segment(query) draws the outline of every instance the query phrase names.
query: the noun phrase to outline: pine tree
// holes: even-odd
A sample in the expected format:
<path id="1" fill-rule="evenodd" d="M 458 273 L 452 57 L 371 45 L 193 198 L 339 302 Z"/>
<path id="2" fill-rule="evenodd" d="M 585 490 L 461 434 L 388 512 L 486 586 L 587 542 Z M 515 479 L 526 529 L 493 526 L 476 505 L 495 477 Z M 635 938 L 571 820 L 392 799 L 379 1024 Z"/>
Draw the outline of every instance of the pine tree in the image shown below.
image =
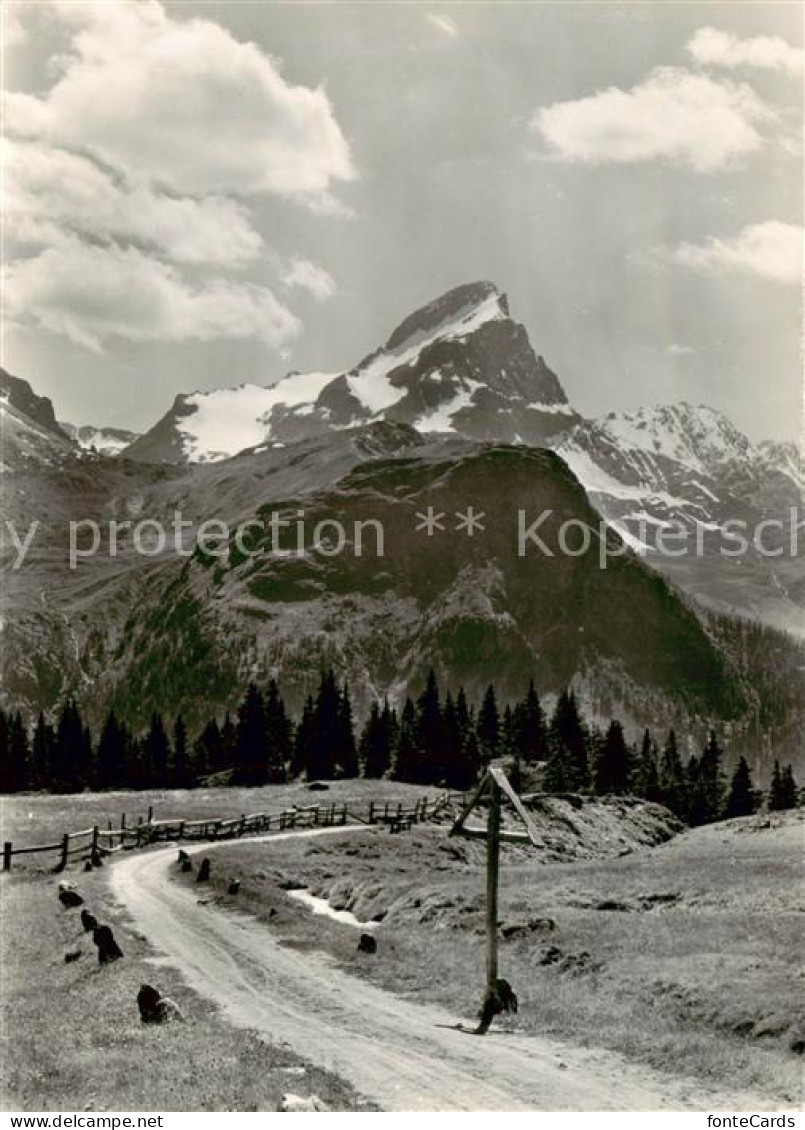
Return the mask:
<path id="1" fill-rule="evenodd" d="M 463 687 L 460 687 L 456 698 L 456 711 L 459 725 L 463 735 L 467 735 L 471 729 L 474 730 L 474 722 L 472 712 L 468 704 L 466 693 Z"/>
<path id="2" fill-rule="evenodd" d="M 193 782 L 191 772 L 188 753 L 187 730 L 182 715 L 178 714 L 174 726 L 173 757 L 171 780 L 173 788 L 190 788 Z"/>
<path id="3" fill-rule="evenodd" d="M 127 752 L 124 731 L 114 711 L 110 710 L 106 718 L 98 744 L 96 763 L 96 787 L 102 790 L 120 787 L 126 783 L 126 756 Z"/>
<path id="4" fill-rule="evenodd" d="M 421 783 L 439 783 L 444 780 L 446 770 L 443 737 L 443 723 L 439 689 L 434 670 L 430 669 L 425 688 L 416 703 L 417 713 L 416 725 L 418 745 L 422 760 L 420 771 Z"/>
<path id="5" fill-rule="evenodd" d="M 500 741 L 500 718 L 494 686 L 490 684 L 486 691 L 478 714 L 477 731 L 478 742 L 483 760 L 487 762 L 498 756 Z"/>
<path id="6" fill-rule="evenodd" d="M 50 791 L 51 787 L 54 738 L 53 728 L 46 722 L 44 714 L 40 711 L 34 731 L 31 748 L 31 787 Z M 3 740 L 0 736 L 0 747 Z"/>
<path id="7" fill-rule="evenodd" d="M 149 731 L 143 744 L 143 758 L 145 770 L 151 787 L 162 789 L 169 787 L 170 781 L 170 761 L 171 757 L 170 746 L 167 734 L 161 714 L 155 711 L 152 715 Z"/>
<path id="8" fill-rule="evenodd" d="M 519 755 L 519 751 L 517 745 L 513 710 L 508 703 L 504 709 L 500 727 L 499 748 L 499 756 L 506 757 L 510 757 Z"/>
<path id="9" fill-rule="evenodd" d="M 12 792 L 12 775 L 10 763 L 10 721 L 4 710 L 0 709 L 0 794 L 7 794 Z"/>
<path id="10" fill-rule="evenodd" d="M 61 793 L 77 792 L 91 783 L 92 771 L 92 749 L 76 703 L 70 698 L 65 704 L 60 714 L 55 735 L 53 761 L 53 791 Z"/>
<path id="11" fill-rule="evenodd" d="M 533 763 L 544 759 L 547 755 L 547 727 L 544 713 L 532 678 L 524 700 L 515 707 L 514 716 L 515 741 L 520 755 L 525 763 Z"/>
<path id="12" fill-rule="evenodd" d="M 396 710 L 390 706 L 386 698 L 381 715 L 381 721 L 384 729 L 385 741 L 388 751 L 388 770 L 391 766 L 399 729 L 399 725 Z"/>
<path id="13" fill-rule="evenodd" d="M 291 771 L 292 777 L 300 777 L 307 771 L 311 761 L 313 746 L 315 719 L 315 706 L 312 696 L 308 695 L 305 701 L 301 719 L 295 733 Z"/>
<path id="14" fill-rule="evenodd" d="M 256 684 L 252 682 L 248 686 L 245 697 L 238 710 L 233 781 L 239 785 L 258 786 L 265 784 L 268 778 L 269 753 L 266 723 L 265 706 L 262 694 Z"/>
<path id="15" fill-rule="evenodd" d="M 759 800 L 758 795 L 753 786 L 749 766 L 745 758 L 741 756 L 732 778 L 726 803 L 725 816 L 728 818 L 748 816 L 757 811 Z"/>
<path id="16" fill-rule="evenodd" d="M 221 730 L 216 719 L 212 718 L 206 724 L 193 744 L 193 776 L 198 780 L 206 776 L 221 772 L 225 767 L 223 744 Z"/>
<path id="17" fill-rule="evenodd" d="M 349 687 L 345 681 L 339 698 L 337 718 L 337 726 L 336 759 L 342 777 L 351 779 L 359 776 L 359 766 L 355 739 L 353 715 Z"/>
<path id="18" fill-rule="evenodd" d="M 685 818 L 687 813 L 686 792 L 686 784 L 684 769 L 678 749 L 675 731 L 671 730 L 663 752 L 660 770 L 660 799 L 662 803 L 681 819 Z"/>
<path id="19" fill-rule="evenodd" d="M 7 791 L 14 793 L 24 791 L 30 788 L 30 754 L 27 734 L 21 713 L 17 713 L 11 716 L 8 726 L 7 749 Z"/>
<path id="20" fill-rule="evenodd" d="M 799 804 L 799 791 L 793 773 L 792 765 L 789 763 L 783 771 L 782 778 L 782 792 L 784 803 L 785 810 L 797 808 Z"/>
<path id="21" fill-rule="evenodd" d="M 394 753 L 392 777 L 396 780 L 412 783 L 421 783 L 422 769 L 422 758 L 418 743 L 417 722 L 416 709 L 411 699 L 407 698 L 401 715 L 396 747 Z"/>
<path id="22" fill-rule="evenodd" d="M 481 755 L 475 726 L 464 690 L 460 688 L 455 700 L 448 694 L 445 699 L 442 716 L 444 783 L 447 788 L 459 791 L 467 791 L 477 783 L 481 767 Z"/>
<path id="23" fill-rule="evenodd" d="M 229 710 L 227 710 L 220 730 L 221 738 L 221 749 L 222 761 L 219 771 L 235 767 L 235 758 L 237 742 L 237 728 L 230 714 Z"/>
<path id="24" fill-rule="evenodd" d="M 768 807 L 770 811 L 782 811 L 798 807 L 798 791 L 794 777 L 792 768 L 790 764 L 781 770 L 779 762 L 775 760 L 772 776 Z"/>
<path id="25" fill-rule="evenodd" d="M 287 714 L 284 702 L 280 695 L 277 681 L 272 678 L 269 682 L 265 702 L 265 723 L 268 754 L 267 771 L 267 779 L 269 783 L 283 783 L 287 777 L 288 766 L 292 758 L 293 738 L 293 726 Z"/>
<path id="26" fill-rule="evenodd" d="M 388 706 L 386 701 L 382 714 L 379 705 L 376 701 L 371 704 L 370 712 L 362 732 L 359 745 L 359 758 L 362 776 L 371 779 L 379 779 L 385 776 L 390 767 L 391 759 Z"/>
<path id="27" fill-rule="evenodd" d="M 588 744 L 589 737 L 580 714 L 574 692 L 566 690 L 560 695 L 549 727 L 548 752 L 544 781 L 545 790 L 552 792 L 574 792 L 586 789 L 589 783 Z"/>
<path id="28" fill-rule="evenodd" d="M 653 802 L 660 802 L 662 798 L 659 775 L 659 771 L 656 747 L 651 737 L 650 731 L 646 728 L 643 738 L 635 769 L 634 790 L 638 796 Z"/>
<path id="29" fill-rule="evenodd" d="M 701 760 L 692 755 L 688 761 L 685 771 L 685 818 L 693 828 L 707 823 L 710 818 L 706 781 L 701 770 Z"/>
<path id="30" fill-rule="evenodd" d="M 597 795 L 623 795 L 629 792 L 629 753 L 621 723 L 614 719 L 610 724 L 596 761 L 594 785 Z"/>
<path id="31" fill-rule="evenodd" d="M 699 788 L 701 793 L 704 822 L 710 822 L 718 820 L 722 814 L 724 799 L 725 785 L 721 767 L 722 753 L 715 732 L 711 731 L 698 765 L 699 777 Z"/>
<path id="32" fill-rule="evenodd" d="M 332 779 L 336 773 L 336 752 L 339 748 L 341 733 L 341 719 L 342 703 L 334 673 L 331 669 L 322 675 L 315 703 L 306 768 L 307 780 Z"/>

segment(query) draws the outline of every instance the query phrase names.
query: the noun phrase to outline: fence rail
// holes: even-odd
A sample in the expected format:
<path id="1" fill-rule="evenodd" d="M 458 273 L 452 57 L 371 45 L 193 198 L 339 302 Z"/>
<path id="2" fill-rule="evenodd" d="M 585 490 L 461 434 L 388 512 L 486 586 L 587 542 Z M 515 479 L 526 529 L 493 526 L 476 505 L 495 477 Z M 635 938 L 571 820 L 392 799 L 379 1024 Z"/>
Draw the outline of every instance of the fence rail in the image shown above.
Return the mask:
<path id="1" fill-rule="evenodd" d="M 75 832 L 65 832 L 57 843 L 19 847 L 8 841 L 3 844 L 3 871 L 11 871 L 13 856 L 58 852 L 59 858 L 54 870 L 63 871 L 73 857 L 80 856 L 93 861 L 120 851 L 140 848 L 161 842 L 196 841 L 215 841 L 265 833 L 321 827 L 343 826 L 348 824 L 387 825 L 392 832 L 398 832 L 415 824 L 432 819 L 457 798 L 454 794 L 444 794 L 436 799 L 425 796 L 413 803 L 373 801 L 366 805 L 344 802 L 338 804 L 297 806 L 276 812 L 265 812 L 231 818 L 221 818 L 154 820 L 152 806 L 130 826 L 124 813 L 116 827 L 109 820 L 105 829 L 98 825 Z"/>

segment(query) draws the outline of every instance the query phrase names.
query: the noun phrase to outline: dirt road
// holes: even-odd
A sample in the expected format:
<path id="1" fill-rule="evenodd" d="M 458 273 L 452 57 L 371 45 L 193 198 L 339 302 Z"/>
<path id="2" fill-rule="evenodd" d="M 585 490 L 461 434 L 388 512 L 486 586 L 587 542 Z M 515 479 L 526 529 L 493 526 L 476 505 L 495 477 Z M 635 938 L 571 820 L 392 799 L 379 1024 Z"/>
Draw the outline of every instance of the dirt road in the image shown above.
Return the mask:
<path id="1" fill-rule="evenodd" d="M 532 1036 L 493 1032 L 481 1039 L 454 1030 L 457 1018 L 435 1007 L 400 999 L 343 972 L 325 957 L 292 950 L 273 941 L 269 926 L 211 905 L 199 905 L 195 891 L 167 880 L 177 850 L 173 847 L 118 859 L 110 869 L 111 889 L 137 927 L 195 991 L 216 1002 L 230 1023 L 257 1031 L 272 1043 L 286 1043 L 310 1060 L 335 1072 L 387 1111 L 650 1110 L 770 1110 L 768 1097 L 711 1091 L 690 1080 L 666 1077 L 608 1052 L 583 1049 Z M 328 829 L 302 835 L 350 834 L 350 829 Z M 216 845 L 205 844 L 195 850 L 210 853 Z"/>

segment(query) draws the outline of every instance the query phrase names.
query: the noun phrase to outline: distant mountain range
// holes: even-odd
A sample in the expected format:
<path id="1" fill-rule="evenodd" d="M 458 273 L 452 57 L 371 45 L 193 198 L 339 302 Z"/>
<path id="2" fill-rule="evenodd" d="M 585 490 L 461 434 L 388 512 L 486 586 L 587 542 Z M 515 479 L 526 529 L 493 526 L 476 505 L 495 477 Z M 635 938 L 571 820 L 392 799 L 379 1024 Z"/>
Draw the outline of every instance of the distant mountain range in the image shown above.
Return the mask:
<path id="1" fill-rule="evenodd" d="M 52 708 L 68 691 L 77 693 L 92 716 L 114 703 L 135 723 L 157 708 L 198 718 L 213 705 L 232 705 L 248 678 L 277 674 L 299 699 L 329 662 L 351 681 L 358 704 L 417 685 L 432 664 L 446 685 L 478 690 L 492 678 L 505 693 L 516 694 L 532 672 L 549 695 L 573 679 L 596 717 L 619 712 L 637 727 L 652 721 L 699 731 L 710 716 L 721 720 L 731 744 L 767 761 L 773 753 L 797 759 L 805 718 L 805 651 L 784 637 L 712 618 L 705 605 L 805 635 L 805 582 L 801 556 L 723 558 L 721 551 L 727 521 L 781 520 L 766 540 L 772 548 L 789 537 L 792 517 L 802 522 L 803 474 L 797 451 L 788 445 L 753 445 L 718 411 L 682 404 L 583 420 L 493 284 L 475 283 L 453 290 L 405 319 L 380 348 L 346 374 L 290 374 L 271 388 L 252 386 L 179 396 L 164 418 L 138 438 L 111 429 L 59 426 L 50 404 L 23 381 L 1 374 L 4 417 L 1 488 L 4 513 L 22 524 L 38 518 L 42 526 L 23 570 L 7 574 L 3 610 L 3 702 L 33 710 Z M 244 557 L 231 546 L 226 558 L 140 556 L 125 535 L 114 558 L 101 555 L 67 568 L 68 520 L 157 518 L 169 525 L 177 508 L 192 525 L 217 517 L 231 525 L 277 510 L 318 518 L 382 520 L 387 542 L 384 560 L 307 551 L 303 557 L 275 558 L 256 540 L 256 557 Z M 633 548 L 601 571 L 596 555 L 518 555 L 516 514 L 541 511 L 592 524 L 606 517 L 613 545 Z M 657 529 L 678 521 L 703 551 L 669 559 L 652 551 Z M 444 533 L 416 533 L 416 515 L 432 507 L 447 518 Z M 471 506 L 484 513 L 484 530 L 469 538 L 455 522 Z M 653 571 L 672 579 L 681 596 Z"/>

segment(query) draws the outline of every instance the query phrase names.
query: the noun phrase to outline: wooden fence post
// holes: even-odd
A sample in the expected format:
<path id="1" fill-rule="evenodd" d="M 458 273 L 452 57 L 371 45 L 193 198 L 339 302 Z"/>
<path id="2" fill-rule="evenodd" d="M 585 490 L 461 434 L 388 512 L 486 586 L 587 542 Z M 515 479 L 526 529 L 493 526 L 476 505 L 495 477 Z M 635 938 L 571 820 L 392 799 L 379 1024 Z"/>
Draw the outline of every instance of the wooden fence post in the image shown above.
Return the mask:
<path id="1" fill-rule="evenodd" d="M 496 781 L 490 780 L 489 813 L 487 831 L 487 896 L 486 917 L 487 939 L 487 992 L 494 995 L 498 971 L 498 888 L 501 811 L 501 790 Z"/>
<path id="2" fill-rule="evenodd" d="M 146 823 L 151 824 L 153 819 L 153 806 L 149 805 L 148 807 Z"/>
<path id="3" fill-rule="evenodd" d="M 90 859 L 93 864 L 100 858 L 99 845 L 99 825 L 94 825 L 92 832 L 92 836 L 90 854 Z"/>
<path id="4" fill-rule="evenodd" d="M 185 822 L 183 819 L 179 824 L 177 836 L 178 840 L 180 841 L 184 838 L 184 834 Z"/>
<path id="5" fill-rule="evenodd" d="M 11 867 L 12 847 L 12 843 L 7 841 L 3 846 L 3 871 L 5 872 L 10 871 Z"/>
<path id="6" fill-rule="evenodd" d="M 246 815 L 242 813 L 241 818 L 239 831 L 238 835 L 242 837 L 245 833 L 246 823 Z"/>
<path id="7" fill-rule="evenodd" d="M 69 833 L 64 833 L 62 838 L 61 853 L 61 859 L 59 864 L 57 870 L 62 871 L 66 868 L 68 860 L 69 848 L 69 840 L 70 838 Z"/>
<path id="8" fill-rule="evenodd" d="M 374 821 L 374 802 L 372 801 L 369 806 L 368 823 L 373 825 Z"/>

